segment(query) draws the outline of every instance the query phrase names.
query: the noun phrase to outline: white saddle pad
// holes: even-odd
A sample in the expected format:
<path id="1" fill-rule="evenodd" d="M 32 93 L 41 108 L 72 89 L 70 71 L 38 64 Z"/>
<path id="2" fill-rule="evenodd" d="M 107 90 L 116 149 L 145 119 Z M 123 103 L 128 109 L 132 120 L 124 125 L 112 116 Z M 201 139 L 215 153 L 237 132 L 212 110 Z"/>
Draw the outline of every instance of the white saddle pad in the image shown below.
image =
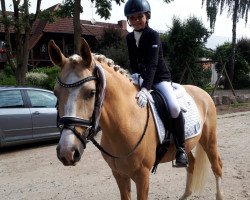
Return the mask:
<path id="1" fill-rule="evenodd" d="M 178 84 L 174 83 L 173 84 L 174 90 L 175 92 L 181 108 L 182 108 L 184 117 L 185 119 L 185 139 L 188 139 L 196 136 L 201 133 L 201 120 L 198 109 L 193 99 L 186 91 L 184 87 Z M 165 136 L 165 128 L 162 121 L 161 120 L 154 104 L 154 103 L 150 102 L 150 106 L 153 114 L 156 127 L 160 142 L 161 144 Z"/>

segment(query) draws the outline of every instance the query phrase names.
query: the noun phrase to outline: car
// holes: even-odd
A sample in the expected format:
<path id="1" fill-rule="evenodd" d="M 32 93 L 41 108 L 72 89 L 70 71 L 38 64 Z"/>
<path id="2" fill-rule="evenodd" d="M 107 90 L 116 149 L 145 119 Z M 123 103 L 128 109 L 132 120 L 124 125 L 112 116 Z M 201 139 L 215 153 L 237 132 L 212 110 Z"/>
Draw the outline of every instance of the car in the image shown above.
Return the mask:
<path id="1" fill-rule="evenodd" d="M 56 107 L 57 99 L 53 92 L 48 90 L 44 89 L 29 87 L 0 86 L 0 147 L 4 147 L 41 141 L 57 139 L 60 137 L 60 133 L 57 127 L 57 111 Z"/>

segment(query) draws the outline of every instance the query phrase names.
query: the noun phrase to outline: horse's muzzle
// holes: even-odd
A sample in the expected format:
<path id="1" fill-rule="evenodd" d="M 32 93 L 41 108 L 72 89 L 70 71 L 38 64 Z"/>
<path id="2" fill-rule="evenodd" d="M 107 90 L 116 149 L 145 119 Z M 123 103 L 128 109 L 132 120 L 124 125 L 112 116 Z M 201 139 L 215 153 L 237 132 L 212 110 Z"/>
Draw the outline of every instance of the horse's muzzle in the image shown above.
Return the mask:
<path id="1" fill-rule="evenodd" d="M 59 160 L 64 164 L 62 165 L 69 166 L 75 166 L 80 159 L 81 159 L 81 155 L 82 155 L 84 150 L 85 149 L 81 148 L 80 149 L 75 146 L 74 146 L 70 148 L 65 148 L 58 145 L 56 149 L 57 153 L 57 156 Z"/>

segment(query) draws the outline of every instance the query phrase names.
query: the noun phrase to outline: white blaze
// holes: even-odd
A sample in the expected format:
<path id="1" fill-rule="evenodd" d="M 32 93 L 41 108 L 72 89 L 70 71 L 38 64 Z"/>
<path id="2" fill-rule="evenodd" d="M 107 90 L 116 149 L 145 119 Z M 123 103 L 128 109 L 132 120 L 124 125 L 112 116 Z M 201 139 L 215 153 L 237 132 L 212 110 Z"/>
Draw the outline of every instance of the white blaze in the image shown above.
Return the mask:
<path id="1" fill-rule="evenodd" d="M 65 111 L 65 116 L 74 116 L 75 118 L 76 114 L 76 103 L 77 97 L 80 91 L 81 87 L 76 87 L 78 88 L 70 88 L 70 90 L 71 90 L 66 104 L 64 109 Z M 75 73 L 71 73 L 68 77 L 66 81 L 67 84 L 71 84 L 76 82 L 79 81 L 79 77 L 76 76 Z"/>

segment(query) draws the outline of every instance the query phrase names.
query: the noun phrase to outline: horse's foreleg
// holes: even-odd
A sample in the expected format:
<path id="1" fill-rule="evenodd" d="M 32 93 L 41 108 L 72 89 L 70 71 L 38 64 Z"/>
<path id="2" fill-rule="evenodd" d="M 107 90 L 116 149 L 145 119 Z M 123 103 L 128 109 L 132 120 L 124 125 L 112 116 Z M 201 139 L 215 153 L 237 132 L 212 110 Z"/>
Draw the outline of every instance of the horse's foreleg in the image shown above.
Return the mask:
<path id="1" fill-rule="evenodd" d="M 149 169 L 145 167 L 141 167 L 140 169 L 135 172 L 132 178 L 134 181 L 136 185 L 137 193 L 137 200 L 146 200 L 148 199 L 149 185 Z"/>
<path id="2" fill-rule="evenodd" d="M 216 196 L 216 200 L 223 200 L 223 195 L 221 187 L 221 177 L 220 177 L 216 175 L 215 174 L 216 182 L 216 189 L 217 191 Z"/>
<path id="3" fill-rule="evenodd" d="M 131 200 L 131 180 L 128 176 L 122 175 L 118 173 L 117 172 L 112 170 L 113 175 L 115 178 L 120 191 L 121 200 Z"/>
<path id="4" fill-rule="evenodd" d="M 189 151 L 188 156 L 189 165 L 187 169 L 186 185 L 185 191 L 181 198 L 180 199 L 180 200 L 184 200 L 188 199 L 188 198 L 192 193 L 191 185 L 192 181 L 195 160 L 193 155 L 191 151 L 190 153 Z"/>

